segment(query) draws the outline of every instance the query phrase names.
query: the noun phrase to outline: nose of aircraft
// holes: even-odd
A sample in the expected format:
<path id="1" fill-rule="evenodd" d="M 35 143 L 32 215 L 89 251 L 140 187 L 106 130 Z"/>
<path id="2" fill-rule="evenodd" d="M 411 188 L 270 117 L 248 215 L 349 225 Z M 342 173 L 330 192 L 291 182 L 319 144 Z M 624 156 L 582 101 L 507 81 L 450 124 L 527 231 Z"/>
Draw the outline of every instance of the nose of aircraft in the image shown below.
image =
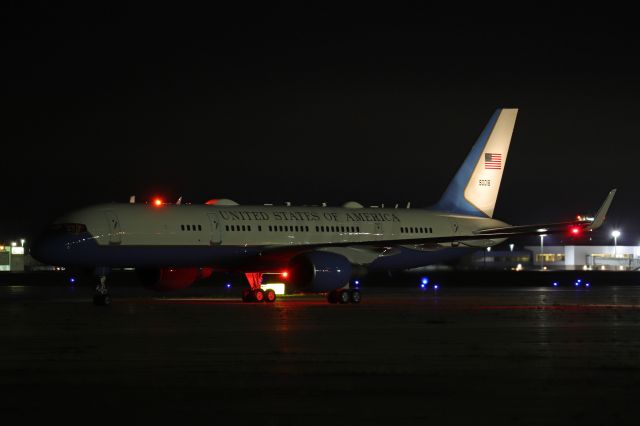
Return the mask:
<path id="1" fill-rule="evenodd" d="M 31 246 L 30 253 L 37 260 L 48 265 L 63 266 L 72 266 L 85 261 L 91 254 L 91 250 L 90 246 L 91 236 L 87 231 L 86 225 L 75 223 L 65 223 L 61 224 L 55 224 L 37 237 L 36 237 Z"/>

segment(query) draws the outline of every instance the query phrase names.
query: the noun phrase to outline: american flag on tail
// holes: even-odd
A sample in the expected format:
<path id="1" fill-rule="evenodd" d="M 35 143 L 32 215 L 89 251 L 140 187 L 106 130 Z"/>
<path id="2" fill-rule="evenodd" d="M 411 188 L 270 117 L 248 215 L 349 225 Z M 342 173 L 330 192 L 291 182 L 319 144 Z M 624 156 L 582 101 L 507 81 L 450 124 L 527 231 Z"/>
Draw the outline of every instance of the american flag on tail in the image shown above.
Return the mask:
<path id="1" fill-rule="evenodd" d="M 501 163 L 502 159 L 502 158 L 501 154 L 491 153 L 485 153 L 485 169 L 493 169 L 500 170 L 502 165 Z"/>

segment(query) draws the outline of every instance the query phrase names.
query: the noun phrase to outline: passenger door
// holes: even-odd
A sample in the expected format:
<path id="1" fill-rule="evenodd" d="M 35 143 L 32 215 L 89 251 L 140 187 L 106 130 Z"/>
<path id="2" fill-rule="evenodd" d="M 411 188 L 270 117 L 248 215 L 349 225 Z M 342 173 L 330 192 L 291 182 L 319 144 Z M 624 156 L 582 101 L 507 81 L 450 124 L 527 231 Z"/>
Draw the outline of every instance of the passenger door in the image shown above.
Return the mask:
<path id="1" fill-rule="evenodd" d="M 211 227 L 210 245 L 216 245 L 221 244 L 221 226 L 218 217 L 217 213 L 208 213 L 208 215 Z"/>
<path id="2" fill-rule="evenodd" d="M 118 217 L 114 211 L 109 210 L 104 212 L 107 221 L 109 233 L 109 244 L 121 244 L 122 232 L 120 223 Z"/>
<path id="3" fill-rule="evenodd" d="M 375 222 L 374 225 L 374 238 L 377 240 L 381 240 L 385 238 L 384 234 L 383 225 L 383 224 L 379 222 Z"/>

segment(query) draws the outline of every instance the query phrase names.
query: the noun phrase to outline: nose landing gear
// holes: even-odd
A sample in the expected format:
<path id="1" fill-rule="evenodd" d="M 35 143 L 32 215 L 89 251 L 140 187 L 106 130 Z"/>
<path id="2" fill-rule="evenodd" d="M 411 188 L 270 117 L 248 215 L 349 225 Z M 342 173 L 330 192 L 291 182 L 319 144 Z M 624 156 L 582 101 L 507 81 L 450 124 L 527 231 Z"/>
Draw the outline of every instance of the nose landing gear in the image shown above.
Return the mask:
<path id="1" fill-rule="evenodd" d="M 99 282 L 96 288 L 96 293 L 93 298 L 94 305 L 99 306 L 106 306 L 110 305 L 112 301 L 110 296 L 108 292 L 108 289 L 106 285 L 106 275 L 100 275 L 99 278 Z"/>

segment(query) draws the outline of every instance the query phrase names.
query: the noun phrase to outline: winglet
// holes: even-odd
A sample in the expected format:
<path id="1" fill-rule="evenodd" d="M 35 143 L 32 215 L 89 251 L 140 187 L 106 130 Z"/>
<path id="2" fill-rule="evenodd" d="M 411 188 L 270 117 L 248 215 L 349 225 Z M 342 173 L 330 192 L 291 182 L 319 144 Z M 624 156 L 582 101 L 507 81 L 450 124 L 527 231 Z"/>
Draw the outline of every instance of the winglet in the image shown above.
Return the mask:
<path id="1" fill-rule="evenodd" d="M 609 193 L 607 197 L 602 205 L 598 211 L 593 221 L 589 227 L 590 230 L 594 230 L 600 228 L 604 222 L 608 211 L 616 193 L 617 189 L 612 189 Z"/>

